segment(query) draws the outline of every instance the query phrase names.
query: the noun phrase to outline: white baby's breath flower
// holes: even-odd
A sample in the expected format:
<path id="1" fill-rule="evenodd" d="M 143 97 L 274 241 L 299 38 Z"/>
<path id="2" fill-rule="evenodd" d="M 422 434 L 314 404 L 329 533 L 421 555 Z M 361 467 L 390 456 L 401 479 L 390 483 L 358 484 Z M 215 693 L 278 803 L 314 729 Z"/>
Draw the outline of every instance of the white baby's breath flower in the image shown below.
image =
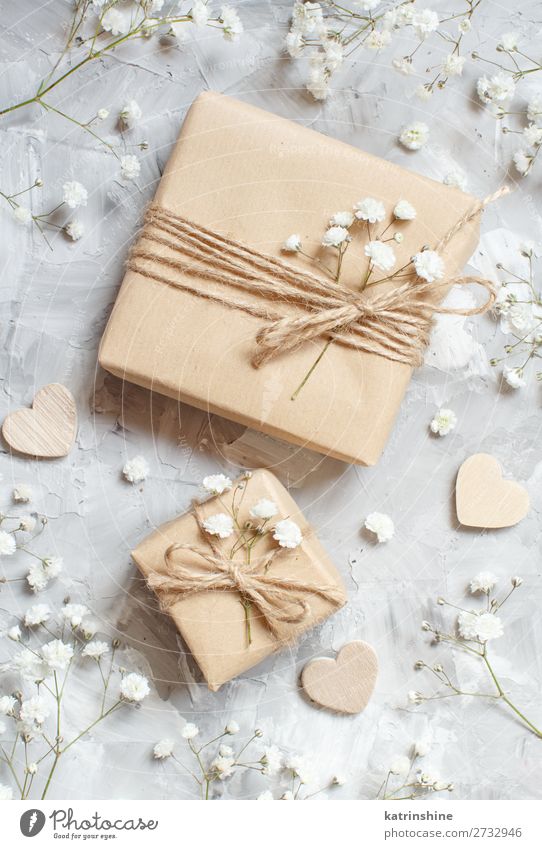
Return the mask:
<path id="1" fill-rule="evenodd" d="M 366 529 L 375 534 L 379 543 L 384 543 L 390 540 L 394 536 L 395 530 L 394 523 L 389 515 L 378 512 L 372 512 L 367 517 L 364 524 Z"/>
<path id="2" fill-rule="evenodd" d="M 129 15 L 113 6 L 109 7 L 101 17 L 101 25 L 104 30 L 110 32 L 113 36 L 126 35 L 130 30 L 131 19 Z"/>
<path id="3" fill-rule="evenodd" d="M 41 625 L 49 620 L 51 613 L 49 606 L 46 604 L 37 604 L 29 608 L 26 612 L 24 618 L 24 623 L 26 627 L 32 627 Z"/>
<path id="4" fill-rule="evenodd" d="M 371 12 L 375 10 L 378 5 L 383 1 L 381 0 L 356 0 L 355 5 L 360 9 L 365 12 Z"/>
<path id="5" fill-rule="evenodd" d="M 77 241 L 83 236 L 85 229 L 83 222 L 79 219 L 73 219 L 65 225 L 64 229 L 66 233 L 73 241 Z"/>
<path id="6" fill-rule="evenodd" d="M 420 40 L 424 40 L 433 32 L 439 28 L 439 17 L 437 13 L 429 8 L 419 10 L 415 10 L 412 20 L 412 26 L 413 26 L 417 36 Z"/>
<path id="7" fill-rule="evenodd" d="M 5 695 L 0 697 L 0 715 L 5 716 L 9 716 L 13 715 L 14 711 L 17 701 L 13 696 Z"/>
<path id="8" fill-rule="evenodd" d="M 533 159 L 532 155 L 523 150 L 518 150 L 513 156 L 514 165 L 516 169 L 520 175 L 525 176 L 529 173 L 532 165 Z"/>
<path id="9" fill-rule="evenodd" d="M 447 56 L 443 66 L 443 72 L 449 77 L 462 75 L 463 69 L 465 64 L 466 58 L 453 53 Z"/>
<path id="10" fill-rule="evenodd" d="M 371 197 L 367 197 L 354 204 L 354 214 L 357 219 L 367 221 L 372 224 L 383 221 L 386 216 L 386 212 L 384 204 L 380 201 Z"/>
<path id="11" fill-rule="evenodd" d="M 224 780 L 233 774 L 235 763 L 235 759 L 232 757 L 225 757 L 220 755 L 211 762 L 211 769 L 219 780 Z"/>
<path id="12" fill-rule="evenodd" d="M 467 191 L 468 181 L 465 175 L 461 171 L 455 170 L 446 174 L 443 179 L 443 183 L 448 186 L 459 188 L 463 191 Z"/>
<path id="13" fill-rule="evenodd" d="M 121 157 L 120 162 L 122 179 L 133 180 L 139 176 L 141 170 L 141 166 L 140 162 L 136 156 L 132 154 L 128 154 Z"/>
<path id="14" fill-rule="evenodd" d="M 33 493 L 31 487 L 25 484 L 19 484 L 13 489 L 12 494 L 12 498 L 15 503 L 27 503 L 33 498 Z"/>
<path id="15" fill-rule="evenodd" d="M 292 19 L 292 25 L 294 30 L 306 35 L 321 32 L 324 26 L 324 21 L 322 8 L 320 3 L 316 2 L 301 2 L 301 0 L 296 0 L 294 4 Z"/>
<path id="16" fill-rule="evenodd" d="M 410 57 L 403 57 L 401 58 L 395 58 L 392 62 L 393 67 L 402 74 L 406 76 L 412 74 L 413 66 Z"/>
<path id="17" fill-rule="evenodd" d="M 514 588 L 516 588 L 522 585 L 524 581 L 522 577 L 518 576 L 513 576 L 511 579 L 511 583 Z"/>
<path id="18" fill-rule="evenodd" d="M 483 103 L 502 103 L 511 99 L 515 91 L 515 83 L 513 78 L 510 74 L 500 71 L 489 78 L 485 75 L 478 79 L 477 84 L 477 92 L 480 99 Z"/>
<path id="19" fill-rule="evenodd" d="M 13 792 L 12 788 L 7 785 L 0 784 L 0 801 L 7 801 L 13 799 Z"/>
<path id="20" fill-rule="evenodd" d="M 327 39 L 323 45 L 325 68 L 331 72 L 340 67 L 344 59 L 344 48 L 341 42 L 340 42 L 335 39 Z"/>
<path id="21" fill-rule="evenodd" d="M 456 426 L 457 422 L 457 416 L 453 410 L 444 408 L 439 409 L 430 423 L 430 428 L 433 433 L 442 436 L 448 435 Z"/>
<path id="22" fill-rule="evenodd" d="M 346 241 L 349 240 L 349 233 L 347 228 L 338 226 L 334 226 L 327 229 L 322 238 L 322 245 L 326 247 L 338 247 Z"/>
<path id="23" fill-rule="evenodd" d="M 46 677 L 48 670 L 46 666 L 43 662 L 40 657 L 30 650 L 25 648 L 12 658 L 10 665 L 11 669 L 21 674 L 25 679 L 37 681 L 42 680 Z"/>
<path id="24" fill-rule="evenodd" d="M 272 791 L 267 790 L 266 791 L 262 791 L 257 798 L 258 801 L 267 801 L 274 800 L 274 798 L 271 792 Z"/>
<path id="25" fill-rule="evenodd" d="M 94 640 L 87 643 L 83 649 L 82 655 L 86 657 L 90 657 L 91 659 L 98 660 L 110 651 L 107 643 L 99 640 Z"/>
<path id="26" fill-rule="evenodd" d="M 364 253 L 370 260 L 372 265 L 385 272 L 390 271 L 396 263 L 396 257 L 392 247 L 378 240 L 374 240 L 367 243 L 364 248 Z"/>
<path id="27" fill-rule="evenodd" d="M 338 774 L 333 776 L 331 783 L 334 786 L 343 786 L 347 783 L 348 779 L 346 775 Z"/>
<path id="28" fill-rule="evenodd" d="M 121 678 L 120 691 L 120 695 L 122 699 L 130 702 L 139 703 L 150 693 L 150 690 L 147 679 L 139 673 L 128 673 Z"/>
<path id="29" fill-rule="evenodd" d="M 181 732 L 182 737 L 187 740 L 191 740 L 195 738 L 199 733 L 199 728 L 193 723 L 189 722 L 186 723 Z"/>
<path id="30" fill-rule="evenodd" d="M 26 772 L 30 775 L 36 775 L 38 771 L 38 764 L 35 762 L 30 762 L 26 768 Z"/>
<path id="31" fill-rule="evenodd" d="M 221 474 L 206 476 L 203 480 L 202 485 L 207 491 L 215 495 L 219 495 L 230 489 L 232 485 L 232 481 L 228 476 Z"/>
<path id="32" fill-rule="evenodd" d="M 16 542 L 14 537 L 12 534 L 2 530 L 0 530 L 0 556 L 10 556 L 14 554 L 16 550 Z"/>
<path id="33" fill-rule="evenodd" d="M 31 698 L 27 699 L 22 702 L 19 714 L 21 721 L 30 725 L 42 725 L 50 714 L 50 711 L 43 698 L 39 696 L 36 696 Z"/>
<path id="34" fill-rule="evenodd" d="M 232 517 L 224 513 L 218 513 L 207 517 L 202 523 L 203 528 L 210 534 L 218 537 L 222 539 L 228 538 L 233 532 L 233 521 Z"/>
<path id="35" fill-rule="evenodd" d="M 354 220 L 354 216 L 352 212 L 346 211 L 341 211 L 333 214 L 330 220 L 330 226 L 337 226 L 343 228 L 349 228 L 352 224 Z"/>
<path id="36" fill-rule="evenodd" d="M 467 17 L 462 19 L 459 23 L 458 28 L 460 32 L 464 34 L 469 32 L 472 27 L 471 19 Z"/>
<path id="37" fill-rule="evenodd" d="M 514 389 L 524 388 L 528 383 L 524 377 L 523 369 L 518 367 L 514 368 L 510 368 L 506 367 L 503 372 L 504 379 L 509 386 Z"/>
<path id="38" fill-rule="evenodd" d="M 265 747 L 260 762 L 263 766 L 263 774 L 270 776 L 276 775 L 279 772 L 283 765 L 283 755 L 276 745 L 270 745 L 272 746 Z"/>
<path id="39" fill-rule="evenodd" d="M 160 760 L 164 760 L 172 756 L 174 745 L 174 741 L 166 738 L 156 743 L 153 749 L 153 754 L 154 758 Z"/>
<path id="40" fill-rule="evenodd" d="M 240 727 L 238 723 L 234 720 L 230 720 L 230 721 L 225 727 L 225 732 L 230 735 L 234 735 L 238 733 L 240 729 Z"/>
<path id="41" fill-rule="evenodd" d="M 286 252 L 290 252 L 294 253 L 300 251 L 302 246 L 301 237 L 297 234 L 291 234 L 285 241 L 282 246 L 282 250 Z"/>
<path id="42" fill-rule="evenodd" d="M 542 144 L 542 127 L 538 127 L 535 123 L 530 123 L 523 131 L 523 136 L 528 145 L 538 147 Z"/>
<path id="43" fill-rule="evenodd" d="M 498 45 L 500 47 L 506 51 L 511 52 L 516 51 L 518 46 L 520 35 L 516 32 L 507 32 L 502 35 L 499 40 Z"/>
<path id="44" fill-rule="evenodd" d="M 424 122 L 416 121 L 404 127 L 401 132 L 399 138 L 400 143 L 405 147 L 410 150 L 416 151 L 422 148 L 427 142 L 429 138 L 429 127 Z"/>
<path id="45" fill-rule="evenodd" d="M 135 99 L 130 99 L 123 107 L 120 113 L 120 118 L 123 124 L 128 128 L 133 128 L 142 117 L 142 111 L 139 105 Z"/>
<path id="46" fill-rule="evenodd" d="M 193 23 L 198 27 L 205 26 L 208 22 L 210 15 L 210 9 L 207 4 L 201 0 L 193 0 L 192 6 L 190 11 L 190 15 Z"/>
<path id="47" fill-rule="evenodd" d="M 32 212 L 28 208 L 21 205 L 17 205 L 13 210 L 13 215 L 15 219 L 19 224 L 26 225 L 32 221 Z"/>
<path id="48" fill-rule="evenodd" d="M 402 199 L 397 202 L 394 208 L 393 213 L 395 218 L 399 220 L 414 220 L 416 217 L 416 210 L 414 206 L 407 200 Z"/>
<path id="49" fill-rule="evenodd" d="M 297 58 L 302 55 L 304 41 L 301 33 L 294 31 L 290 31 L 285 38 L 285 49 L 292 58 Z"/>
<path id="50" fill-rule="evenodd" d="M 387 29 L 380 30 L 374 27 L 371 31 L 364 42 L 364 46 L 369 49 L 377 51 L 387 47 L 391 42 L 391 32 Z"/>
<path id="51" fill-rule="evenodd" d="M 79 181 L 69 181 L 63 184 L 63 202 L 72 209 L 87 205 L 88 193 L 85 187 Z"/>
<path id="52" fill-rule="evenodd" d="M 16 625 L 9 628 L 7 632 L 7 635 L 9 639 L 15 642 L 20 642 L 22 634 L 20 627 Z"/>
<path id="53" fill-rule="evenodd" d="M 41 655 L 47 666 L 51 670 L 57 670 L 61 671 L 67 668 L 74 654 L 74 650 L 71 645 L 65 643 L 58 639 L 54 639 L 41 647 Z"/>
<path id="54" fill-rule="evenodd" d="M 433 94 L 433 89 L 432 85 L 428 84 L 424 84 L 419 86 L 415 89 L 415 94 L 421 101 L 426 101 L 432 98 Z"/>
<path id="55" fill-rule="evenodd" d="M 457 624 L 459 634 L 465 639 L 476 639 L 477 635 L 478 616 L 475 611 L 463 611 L 458 615 Z"/>
<path id="56" fill-rule="evenodd" d="M 53 579 L 57 577 L 62 572 L 63 566 L 63 559 L 60 557 L 46 557 L 43 561 L 43 568 L 48 579 Z"/>
<path id="57" fill-rule="evenodd" d="M 491 613 L 487 612 L 478 616 L 477 631 L 478 638 L 483 642 L 498 638 L 504 633 L 502 622 L 498 617 Z"/>
<path id="58" fill-rule="evenodd" d="M 304 755 L 292 754 L 287 757 L 284 765 L 286 769 L 291 771 L 295 777 L 299 778 L 302 784 L 310 783 L 313 777 L 312 765 Z"/>
<path id="59" fill-rule="evenodd" d="M 302 533 L 300 527 L 293 521 L 289 519 L 284 519 L 277 522 L 274 529 L 273 537 L 278 543 L 280 547 L 291 549 L 298 547 L 302 543 L 303 539 Z"/>
<path id="60" fill-rule="evenodd" d="M 109 115 L 109 110 L 105 108 L 99 108 L 97 112 L 97 116 L 100 121 L 102 121 L 106 120 Z"/>
<path id="61" fill-rule="evenodd" d="M 236 10 L 232 7 L 225 5 L 221 7 L 220 19 L 222 23 L 224 37 L 228 40 L 235 41 L 244 30 L 242 22 Z"/>
<path id="62" fill-rule="evenodd" d="M 406 756 L 399 756 L 390 764 L 389 770 L 393 775 L 406 776 L 410 770 L 411 764 L 410 759 Z"/>
<path id="63" fill-rule="evenodd" d="M 482 592 L 487 594 L 492 590 L 498 581 L 498 578 L 490 572 L 481 572 L 472 579 L 470 583 L 470 592 L 474 594 Z"/>
<path id="64" fill-rule="evenodd" d="M 265 520 L 273 518 L 278 512 L 278 508 L 275 502 L 266 498 L 261 498 L 250 510 L 250 515 L 252 518 Z"/>
<path id="65" fill-rule="evenodd" d="M 122 472 L 125 479 L 129 482 L 135 484 L 140 483 L 146 479 L 150 470 L 149 464 L 143 456 L 139 455 L 125 463 Z"/>
<path id="66" fill-rule="evenodd" d="M 309 80 L 306 86 L 308 90 L 316 100 L 325 100 L 329 93 L 329 73 L 320 59 L 319 54 L 311 59 L 309 75 Z"/>
<path id="67" fill-rule="evenodd" d="M 43 563 L 39 562 L 40 563 L 32 563 L 26 578 L 29 587 L 35 592 L 39 592 L 45 589 L 49 582 L 49 577 L 44 567 Z"/>
<path id="68" fill-rule="evenodd" d="M 417 275 L 428 282 L 432 282 L 443 278 L 445 272 L 445 268 L 443 260 L 437 252 L 432 250 L 425 250 L 415 254 L 412 259 Z"/>
<path id="69" fill-rule="evenodd" d="M 64 606 L 61 611 L 61 614 L 65 621 L 73 628 L 77 628 L 82 624 L 83 620 L 90 612 L 86 606 L 81 604 L 75 604 L 69 603 Z"/>

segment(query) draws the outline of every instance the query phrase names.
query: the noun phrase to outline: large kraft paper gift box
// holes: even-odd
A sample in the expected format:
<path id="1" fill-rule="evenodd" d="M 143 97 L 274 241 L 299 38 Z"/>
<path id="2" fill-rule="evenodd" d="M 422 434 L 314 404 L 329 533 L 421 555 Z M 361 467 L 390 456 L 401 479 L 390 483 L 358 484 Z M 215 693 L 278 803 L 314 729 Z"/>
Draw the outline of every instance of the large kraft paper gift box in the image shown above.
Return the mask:
<path id="1" fill-rule="evenodd" d="M 383 450 L 412 373 L 411 365 L 332 343 L 295 400 L 291 396 L 322 348 L 322 339 L 312 340 L 256 369 L 252 363 L 256 335 L 265 323 L 262 318 L 178 288 L 174 277 L 193 287 L 195 274 L 172 269 L 166 263 L 175 256 L 167 246 L 153 245 L 165 260 L 161 282 L 128 269 L 102 341 L 99 359 L 104 368 L 121 378 L 282 439 L 349 462 L 373 465 Z M 290 121 L 220 94 L 204 93 L 192 105 L 157 191 L 155 203 L 172 213 L 303 270 L 315 273 L 315 264 L 307 258 L 281 252 L 284 241 L 291 233 L 300 234 L 306 251 L 321 259 L 333 255 L 321 248 L 321 238 L 330 216 L 369 195 L 382 201 L 390 212 L 400 198 L 409 200 L 417 209 L 416 221 L 400 222 L 404 243 L 394 246 L 399 268 L 424 246 L 434 247 L 476 203 L 472 196 L 418 175 Z M 478 219 L 462 227 L 442 252 L 448 280 L 458 275 L 475 248 L 479 233 Z M 363 239 L 355 239 L 346 255 L 340 284 L 354 289 L 360 285 L 360 268 L 366 267 Z M 243 300 L 259 298 L 243 294 Z M 200 287 L 213 285 L 201 280 Z"/>
<path id="2" fill-rule="evenodd" d="M 233 483 L 232 489 L 197 505 L 197 514 L 191 511 L 160 527 L 140 543 L 132 555 L 140 571 L 156 594 L 162 608 L 170 614 L 212 691 L 253 666 L 274 652 L 297 641 L 303 633 L 331 615 L 347 602 L 341 577 L 294 501 L 274 475 L 266 470 L 256 470 L 249 478 L 244 477 Z M 253 529 L 245 531 L 247 540 L 252 539 L 263 521 L 251 517 L 250 509 L 264 498 L 277 506 L 277 515 L 263 527 L 270 532 L 259 536 L 248 567 L 246 549 L 241 546 L 232 555 L 232 549 L 240 535 L 238 531 L 223 539 L 209 534 L 201 525 L 211 517 L 235 509 L 238 525 L 242 530 L 249 521 Z M 296 523 L 303 539 L 293 548 L 281 548 L 274 538 L 273 528 L 278 520 L 285 518 Z M 242 603 L 243 597 L 236 587 L 243 587 L 246 580 L 250 580 L 245 598 L 252 599 L 248 612 Z M 231 567 L 239 564 L 239 577 L 230 580 Z M 256 601 L 262 597 L 270 604 L 270 613 Z"/>

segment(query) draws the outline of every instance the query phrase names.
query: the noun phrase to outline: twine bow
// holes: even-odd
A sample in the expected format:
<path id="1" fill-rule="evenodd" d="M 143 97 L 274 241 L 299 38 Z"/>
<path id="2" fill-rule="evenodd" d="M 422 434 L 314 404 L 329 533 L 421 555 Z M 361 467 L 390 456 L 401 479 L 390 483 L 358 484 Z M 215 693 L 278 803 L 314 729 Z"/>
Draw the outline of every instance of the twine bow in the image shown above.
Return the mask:
<path id="1" fill-rule="evenodd" d="M 128 267 L 147 278 L 176 287 L 199 297 L 255 316 L 266 322 L 256 335 L 256 351 L 252 359 L 253 365 L 258 368 L 280 353 L 292 351 L 309 341 L 322 337 L 345 346 L 413 366 L 420 364 L 429 339 L 434 314 L 470 316 L 486 312 L 495 301 L 496 293 L 492 281 L 476 276 L 459 277 L 440 283 L 428 283 L 418 278 L 400 284 L 375 296 L 371 285 L 361 293 L 297 268 L 277 258 L 263 254 L 248 246 L 192 222 L 157 205 L 151 205 L 147 211 L 143 233 L 130 255 Z M 487 290 L 487 300 L 480 306 L 469 309 L 455 309 L 438 306 L 438 301 L 454 285 L 478 284 Z M 442 251 L 464 226 L 477 217 L 485 206 L 510 191 L 504 187 L 478 203 L 453 226 L 435 248 Z M 202 284 L 203 279 L 217 285 L 210 287 Z M 252 297 L 244 300 L 244 292 Z"/>
<path id="2" fill-rule="evenodd" d="M 307 618 L 311 609 L 306 596 L 318 595 L 337 608 L 344 602 L 343 593 L 333 586 L 321 586 L 305 581 L 274 575 L 267 571 L 273 560 L 285 553 L 286 549 L 276 549 L 250 564 L 228 558 L 212 539 L 208 537 L 208 548 L 186 543 L 174 543 L 167 548 L 164 557 L 167 574 L 152 572 L 147 577 L 147 585 L 156 592 L 162 609 L 167 611 L 180 600 L 205 591 L 237 591 L 245 601 L 256 605 L 273 635 L 281 640 L 288 636 L 285 627 L 298 624 Z M 202 562 L 198 565 L 175 559 L 175 555 L 185 550 L 198 556 Z M 196 505 L 194 514 L 201 531 L 202 520 Z"/>

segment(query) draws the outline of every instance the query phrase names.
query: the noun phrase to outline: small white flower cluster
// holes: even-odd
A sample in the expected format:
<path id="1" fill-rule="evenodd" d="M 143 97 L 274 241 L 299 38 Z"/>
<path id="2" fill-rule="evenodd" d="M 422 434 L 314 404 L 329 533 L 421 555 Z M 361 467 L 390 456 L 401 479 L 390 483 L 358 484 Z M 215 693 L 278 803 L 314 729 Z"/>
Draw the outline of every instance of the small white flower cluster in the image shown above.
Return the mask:
<path id="1" fill-rule="evenodd" d="M 353 211 L 340 211 L 333 214 L 329 221 L 329 227 L 324 233 L 321 242 L 322 246 L 336 249 L 340 261 L 353 237 L 351 230 L 354 225 L 362 223 L 370 230 L 370 226 L 383 222 L 387 216 L 386 206 L 380 200 L 370 197 L 365 197 L 353 205 Z M 397 263 L 395 251 L 389 242 L 401 244 L 404 238 L 403 231 L 397 230 L 389 239 L 382 239 L 388 227 L 378 238 L 370 238 L 364 247 L 364 254 L 369 260 L 369 276 L 374 268 L 388 274 L 393 270 Z M 444 263 L 440 255 L 434 250 L 424 249 L 412 255 L 411 262 L 418 277 L 428 282 L 433 282 L 443 278 L 445 271 Z M 407 199 L 400 199 L 395 205 L 390 215 L 395 223 L 413 221 L 416 217 L 416 209 Z M 282 250 L 289 253 L 303 252 L 302 240 L 299 234 L 292 234 L 283 242 Z"/>
<path id="2" fill-rule="evenodd" d="M 357 0 L 340 4 L 333 2 L 306 2 L 295 0 L 293 5 L 290 29 L 285 40 L 285 48 L 290 57 L 298 59 L 308 56 L 308 79 L 306 85 L 308 90 L 316 100 L 324 100 L 329 95 L 331 78 L 342 66 L 350 51 L 360 46 L 370 51 L 379 51 L 388 47 L 392 42 L 393 36 L 406 28 L 410 29 L 421 43 L 440 30 L 441 24 L 438 13 L 430 8 L 421 8 L 403 0 L 397 0 L 392 5 L 381 0 Z M 470 29 L 470 19 L 466 18 L 460 23 L 456 39 L 448 31 L 445 38 L 454 44 L 453 52 L 447 57 L 443 65 L 443 80 L 438 87 L 443 86 L 448 77 L 461 75 L 465 59 L 459 55 L 459 46 L 464 33 Z M 404 73 L 412 72 L 412 55 L 394 61 L 394 66 Z M 457 27 L 455 17 L 450 20 Z"/>
<path id="3" fill-rule="evenodd" d="M 419 759 L 427 756 L 431 748 L 429 741 L 424 738 L 413 742 L 409 755 L 400 755 L 393 760 L 388 768 L 388 775 L 379 792 L 378 797 L 383 800 L 394 800 L 402 798 L 422 798 L 430 792 L 454 791 L 454 786 L 451 782 L 443 781 L 436 777 L 432 769 L 427 767 L 422 768 L 417 765 Z M 418 694 L 413 692 L 411 701 L 416 702 Z M 404 795 L 407 790 L 409 795 Z"/>
<path id="4" fill-rule="evenodd" d="M 378 512 L 372 512 L 367 517 L 364 524 L 366 529 L 375 534 L 378 543 L 384 543 L 392 539 L 395 532 L 395 528 L 393 520 L 386 514 Z"/>
<path id="5" fill-rule="evenodd" d="M 441 436 L 446 436 L 453 430 L 454 430 L 457 424 L 457 416 L 453 410 L 446 408 L 441 408 L 436 413 L 430 423 L 430 429 L 433 434 Z"/>
<path id="6" fill-rule="evenodd" d="M 299 524 L 288 518 L 275 521 L 272 531 L 272 538 L 283 548 L 293 549 L 301 545 L 303 538 Z M 209 534 L 226 540 L 234 533 L 236 517 L 231 513 L 219 512 L 206 517 L 202 523 L 203 527 Z M 250 516 L 258 522 L 258 532 L 262 534 L 265 530 L 265 524 L 279 514 L 279 508 L 275 502 L 267 498 L 261 498 L 250 507 L 249 512 Z M 222 474 L 206 476 L 203 481 L 203 486 L 212 496 L 219 496 L 232 488 L 233 483 L 230 478 Z"/>
<path id="7" fill-rule="evenodd" d="M 538 251 L 537 246 L 532 242 L 524 242 L 519 245 L 518 265 L 509 270 L 499 263 L 496 269 L 506 272 L 510 278 L 503 282 L 498 291 L 494 309 L 500 320 L 500 329 L 506 334 L 512 336 L 512 341 L 504 346 L 505 356 L 500 358 L 491 358 L 490 363 L 495 366 L 504 361 L 503 378 L 512 389 L 519 389 L 527 386 L 526 367 L 530 361 L 538 359 L 542 342 L 542 305 L 535 288 L 536 262 Z M 537 380 L 542 380 L 542 371 L 536 373 Z M 509 360 L 519 362 L 519 365 L 508 365 Z"/>

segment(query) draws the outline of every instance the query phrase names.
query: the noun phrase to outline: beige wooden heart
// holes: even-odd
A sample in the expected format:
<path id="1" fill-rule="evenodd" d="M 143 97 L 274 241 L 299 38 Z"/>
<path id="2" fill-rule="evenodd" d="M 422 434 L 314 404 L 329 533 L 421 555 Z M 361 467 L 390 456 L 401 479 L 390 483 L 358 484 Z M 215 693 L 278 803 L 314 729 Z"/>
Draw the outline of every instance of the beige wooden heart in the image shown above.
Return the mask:
<path id="1" fill-rule="evenodd" d="M 482 453 L 470 456 L 459 468 L 456 485 L 456 509 L 459 522 L 466 526 L 482 528 L 501 528 L 515 525 L 525 517 L 529 509 L 530 503 L 528 492 L 519 484 L 502 478 L 502 469 L 498 460 L 491 455 Z"/>
<path id="2" fill-rule="evenodd" d="M 301 682 L 304 690 L 311 700 L 326 708 L 340 713 L 357 714 L 365 708 L 372 694 L 377 677 L 378 663 L 376 654 L 371 646 L 361 641 L 355 641 L 345 645 L 338 653 L 336 659 L 322 658 L 309 662 L 302 671 Z"/>
<path id="3" fill-rule="evenodd" d="M 20 453 L 37 457 L 50 458 L 66 456 L 72 448 L 77 428 L 77 412 L 74 398 L 67 388 L 60 384 L 49 384 L 41 389 L 35 396 L 31 409 L 22 409 L 9 414 L 3 422 L 2 431 L 4 438 L 11 448 Z"/>

